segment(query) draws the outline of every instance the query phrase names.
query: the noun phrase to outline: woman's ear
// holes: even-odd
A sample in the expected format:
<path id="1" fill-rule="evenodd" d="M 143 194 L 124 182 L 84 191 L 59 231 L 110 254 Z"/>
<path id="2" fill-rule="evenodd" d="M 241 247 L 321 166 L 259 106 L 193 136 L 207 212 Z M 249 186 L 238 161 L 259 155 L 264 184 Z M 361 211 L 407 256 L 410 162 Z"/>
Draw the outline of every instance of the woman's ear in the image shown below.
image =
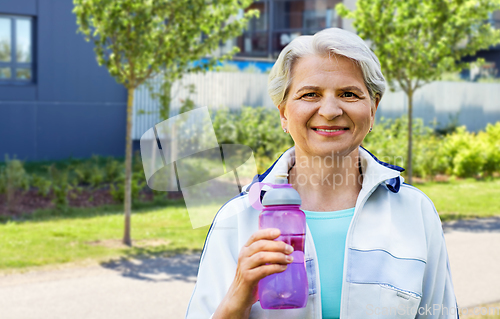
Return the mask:
<path id="1" fill-rule="evenodd" d="M 380 100 L 380 95 L 377 93 L 372 101 L 371 106 L 371 112 L 370 116 L 371 118 L 371 123 L 370 127 L 373 128 L 375 120 L 375 114 L 378 108 L 378 107 Z M 371 128 L 370 131 L 371 133 Z"/>
<path id="2" fill-rule="evenodd" d="M 380 95 L 378 92 L 375 96 L 375 98 L 372 104 L 372 116 L 375 116 L 376 111 L 378 108 L 379 103 L 381 99 Z"/>
<path id="3" fill-rule="evenodd" d="M 285 104 L 283 101 L 278 107 L 280 114 L 281 125 L 283 129 L 288 129 L 287 117 L 285 113 Z"/>
<path id="4" fill-rule="evenodd" d="M 374 120 L 376 111 L 377 111 L 379 103 L 381 98 L 380 99 L 380 94 L 377 93 L 375 96 L 374 100 L 372 102 L 371 110 L 371 114 L 372 120 Z"/>

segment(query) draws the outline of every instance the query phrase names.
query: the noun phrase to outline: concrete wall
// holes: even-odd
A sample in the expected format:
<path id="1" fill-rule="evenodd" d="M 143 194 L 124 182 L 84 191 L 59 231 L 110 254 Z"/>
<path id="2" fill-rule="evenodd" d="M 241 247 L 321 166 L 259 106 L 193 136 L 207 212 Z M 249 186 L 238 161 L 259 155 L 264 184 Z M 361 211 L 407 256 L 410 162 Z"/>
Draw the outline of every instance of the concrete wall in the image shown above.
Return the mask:
<path id="1" fill-rule="evenodd" d="M 0 14 L 26 15 L 34 17 L 35 31 L 35 79 L 34 83 L 24 85 L 0 84 L 0 162 L 6 153 L 24 160 L 43 160 L 60 159 L 70 157 L 88 157 L 94 154 L 120 156 L 124 156 L 125 142 L 126 92 L 122 85 L 117 84 L 104 67 L 98 67 L 91 43 L 86 42 L 81 34 L 77 34 L 76 17 L 72 14 L 73 4 L 68 0 L 1 0 L 0 5 Z"/>

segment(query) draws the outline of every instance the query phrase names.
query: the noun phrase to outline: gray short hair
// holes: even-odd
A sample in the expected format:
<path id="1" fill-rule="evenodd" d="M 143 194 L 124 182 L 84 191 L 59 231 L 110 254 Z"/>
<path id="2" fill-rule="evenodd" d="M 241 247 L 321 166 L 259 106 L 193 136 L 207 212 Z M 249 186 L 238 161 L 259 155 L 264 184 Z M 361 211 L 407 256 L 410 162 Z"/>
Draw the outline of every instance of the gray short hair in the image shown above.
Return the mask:
<path id="1" fill-rule="evenodd" d="M 378 93 L 380 99 L 385 92 L 386 82 L 381 70 L 380 62 L 376 56 L 359 36 L 351 32 L 337 28 L 329 28 L 318 32 L 314 35 L 299 36 L 287 45 L 281 52 L 276 62 L 270 72 L 268 80 L 268 92 L 274 104 L 278 106 L 286 100 L 292 80 L 291 72 L 294 65 L 299 58 L 310 55 L 316 55 L 320 56 L 334 54 L 346 57 L 356 62 L 361 68 L 365 84 L 373 101 Z"/>

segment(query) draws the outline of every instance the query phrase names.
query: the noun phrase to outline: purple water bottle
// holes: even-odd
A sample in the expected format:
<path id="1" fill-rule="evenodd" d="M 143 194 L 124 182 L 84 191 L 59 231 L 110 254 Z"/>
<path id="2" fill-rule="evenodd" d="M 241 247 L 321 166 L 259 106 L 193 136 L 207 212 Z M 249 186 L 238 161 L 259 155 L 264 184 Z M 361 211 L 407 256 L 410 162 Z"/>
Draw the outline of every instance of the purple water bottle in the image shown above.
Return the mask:
<path id="1" fill-rule="evenodd" d="M 306 223 L 305 213 L 300 209 L 301 199 L 297 191 L 288 183 L 287 174 L 276 175 L 276 185 L 269 185 L 273 188 L 266 192 L 262 201 L 263 209 L 259 217 L 259 229 L 272 228 L 280 228 L 281 234 L 276 240 L 282 241 L 292 246 L 294 250 L 292 254 L 293 262 L 287 266 L 286 270 L 280 273 L 276 273 L 268 276 L 260 280 L 258 286 L 258 293 L 262 309 L 281 309 L 302 308 L 306 306 L 308 297 L 308 283 L 304 255 Z"/>

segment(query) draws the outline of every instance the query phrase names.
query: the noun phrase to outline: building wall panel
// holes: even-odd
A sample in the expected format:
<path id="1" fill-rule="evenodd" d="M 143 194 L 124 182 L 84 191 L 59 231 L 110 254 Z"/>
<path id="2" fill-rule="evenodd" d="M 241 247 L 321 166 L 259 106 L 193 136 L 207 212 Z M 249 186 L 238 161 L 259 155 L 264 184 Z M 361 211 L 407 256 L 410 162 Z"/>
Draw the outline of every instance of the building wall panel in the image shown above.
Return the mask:
<path id="1" fill-rule="evenodd" d="M 119 156 L 123 156 L 125 151 L 126 89 L 112 78 L 104 67 L 98 67 L 92 43 L 86 42 L 82 34 L 76 34 L 77 26 L 72 1 L 62 0 L 1 0 L 0 5 L 0 14 L 27 15 L 34 17 L 35 31 L 34 43 L 35 53 L 35 80 L 33 84 L 0 85 L 0 162 L 5 154 L 14 155 L 24 160 L 50 160 L 72 157 L 89 157 L 93 154 Z"/>
<path id="2" fill-rule="evenodd" d="M 0 12 L 5 14 L 24 15 L 28 15 L 35 16 L 37 13 L 37 5 L 39 0 L 2 0 L 0 3 Z"/>
<path id="3" fill-rule="evenodd" d="M 0 102 L 0 156 L 0 161 L 4 161 L 6 154 L 11 158 L 15 156 L 19 159 L 24 160 L 28 160 L 36 158 L 36 152 L 37 148 L 36 141 L 37 132 L 36 109 L 35 103 L 31 102 Z"/>
<path id="4" fill-rule="evenodd" d="M 94 104 L 84 103 L 73 104 L 67 103 L 40 103 L 37 117 L 38 131 L 37 139 L 38 149 L 37 159 L 41 160 L 50 159 L 61 159 L 69 157 L 84 158 L 95 154 L 109 156 L 124 156 L 125 150 L 125 110 L 122 104 L 104 104 L 98 103 Z"/>

